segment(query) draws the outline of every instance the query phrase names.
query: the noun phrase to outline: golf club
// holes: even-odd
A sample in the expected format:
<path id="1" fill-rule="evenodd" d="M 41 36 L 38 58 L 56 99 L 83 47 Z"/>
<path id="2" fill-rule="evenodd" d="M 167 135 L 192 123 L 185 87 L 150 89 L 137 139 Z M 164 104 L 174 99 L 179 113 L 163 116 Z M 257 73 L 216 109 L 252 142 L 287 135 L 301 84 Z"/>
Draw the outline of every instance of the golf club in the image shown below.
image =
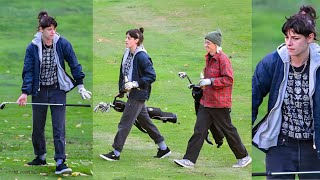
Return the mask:
<path id="1" fill-rule="evenodd" d="M 192 95 L 194 99 L 194 104 L 196 115 L 197 115 L 200 104 L 200 100 L 202 96 L 202 90 L 199 84 L 193 84 L 188 76 L 186 72 L 178 72 L 179 77 L 182 79 L 187 78 L 190 84 L 189 83 L 188 88 L 192 90 Z M 216 144 L 217 144 L 218 149 L 223 143 L 223 140 L 224 136 L 223 132 L 215 126 L 213 125 L 210 127 L 210 131 Z M 213 145 L 213 144 L 209 137 L 209 130 L 205 139 L 208 144 Z M 203 73 L 201 71 L 200 76 L 200 78 L 203 79 L 204 77 Z"/>
<path id="2" fill-rule="evenodd" d="M 179 72 L 178 74 L 181 79 L 187 78 L 190 84 L 192 84 L 192 83 L 186 72 Z M 190 86 L 189 88 L 191 89 Z"/>
<path id="3" fill-rule="evenodd" d="M 89 104 L 61 104 L 45 103 L 26 103 L 26 105 L 44 105 L 59 106 L 69 106 L 84 107 L 91 107 L 91 105 Z M 8 104 L 19 104 L 16 102 L 2 102 L 0 105 L 0 109 L 4 109 L 5 105 Z"/>
<path id="4" fill-rule="evenodd" d="M 282 175 L 298 174 L 320 174 L 320 171 L 303 171 L 299 172 L 264 172 L 256 173 L 252 173 L 252 176 L 267 176 Z"/>

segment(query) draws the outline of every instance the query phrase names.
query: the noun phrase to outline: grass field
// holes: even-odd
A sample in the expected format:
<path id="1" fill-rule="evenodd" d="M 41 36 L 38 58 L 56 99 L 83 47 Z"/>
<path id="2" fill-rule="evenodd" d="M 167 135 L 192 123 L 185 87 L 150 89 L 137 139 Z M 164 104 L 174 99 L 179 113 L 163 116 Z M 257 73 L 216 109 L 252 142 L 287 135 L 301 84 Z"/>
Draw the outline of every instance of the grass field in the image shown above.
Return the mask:
<path id="1" fill-rule="evenodd" d="M 177 74 L 180 70 L 188 73 L 191 80 L 195 83 L 199 81 L 199 75 L 204 65 L 204 58 L 205 52 L 203 44 L 205 34 L 218 28 L 222 29 L 223 37 L 222 48 L 231 57 L 235 78 L 234 84 L 232 117 L 244 144 L 251 154 L 250 108 L 251 96 L 251 47 L 251 0 L 241 1 L 234 0 L 218 1 L 196 0 L 152 1 L 139 0 L 135 1 L 123 0 L 110 1 L 95 0 L 93 4 L 93 33 L 94 105 L 101 101 L 110 102 L 118 91 L 117 84 L 121 59 L 125 46 L 125 33 L 128 29 L 145 27 L 145 39 L 144 44 L 153 61 L 157 76 L 157 80 L 153 85 L 151 97 L 146 105 L 158 107 L 165 111 L 177 113 L 180 124 L 165 123 L 155 120 L 154 122 L 165 138 L 167 144 L 173 152 L 169 159 L 152 159 L 158 148 L 149 137 L 133 127 L 121 155 L 121 160 L 117 162 L 108 162 L 99 158 L 99 153 L 107 153 L 112 149 L 111 145 L 113 141 L 121 114 L 112 110 L 108 113 L 97 113 L 93 115 L 94 119 L 93 130 L 94 144 L 93 148 L 94 174 L 95 179 L 229 179 L 251 179 L 251 165 L 241 169 L 230 168 L 236 160 L 226 141 L 220 149 L 204 144 L 195 168 L 191 169 L 183 169 L 174 164 L 173 160 L 182 158 L 185 152 L 188 141 L 192 134 L 195 121 L 195 114 L 193 108 L 193 100 L 190 91 L 187 87 L 189 81 L 180 79 Z"/>
<path id="2" fill-rule="evenodd" d="M 84 82 L 87 89 L 92 91 L 92 2 L 88 0 L 80 1 L 63 0 L 55 1 L 45 1 L 41 0 L 33 1 L 2 0 L 0 10 L 1 17 L 0 30 L 0 54 L 1 58 L 0 65 L 0 101 L 16 101 L 21 93 L 21 75 L 26 47 L 32 40 L 37 28 L 37 15 L 40 10 L 47 10 L 50 15 L 56 17 L 58 24 L 57 31 L 71 42 L 75 51 L 79 61 L 83 66 L 83 71 L 87 74 Z M 55 165 L 53 158 L 54 154 L 52 133 L 51 118 L 49 113 L 47 119 L 46 133 L 47 147 L 47 161 L 53 165 L 42 167 L 28 167 L 23 165 L 34 158 L 31 139 L 32 125 L 32 121 L 31 106 L 22 107 L 12 104 L 0 111 L 0 121 L 1 125 L 0 130 L 0 179 L 57 179 L 58 177 L 54 175 Z M 74 172 L 80 172 L 91 175 L 92 169 L 92 108 L 77 108 L 71 107 L 67 108 L 66 143 L 67 162 Z M 68 93 L 67 103 L 74 103 L 91 104 L 91 101 L 82 100 L 76 89 Z M 80 178 L 81 179 L 90 179 L 91 176 Z M 31 102 L 31 97 L 29 97 L 27 102 Z M 62 178 L 70 179 L 67 176 Z"/>
<path id="3" fill-rule="evenodd" d="M 279 45 L 284 42 L 284 36 L 281 31 L 282 26 L 285 21 L 285 17 L 287 17 L 297 12 L 301 5 L 313 5 L 317 11 L 320 6 L 319 1 L 313 0 L 279 0 L 281 1 L 273 0 L 266 1 L 262 0 L 253 0 L 252 13 L 252 46 L 253 44 L 252 53 L 253 60 L 252 65 L 253 71 L 257 63 L 266 55 L 271 52 L 276 50 Z M 252 172 L 265 172 L 265 154 L 255 148 L 252 148 L 253 159 Z M 261 119 L 265 115 L 267 106 L 266 107 L 267 98 L 260 108 L 258 119 Z M 254 177 L 253 180 L 265 179 L 265 177 Z"/>

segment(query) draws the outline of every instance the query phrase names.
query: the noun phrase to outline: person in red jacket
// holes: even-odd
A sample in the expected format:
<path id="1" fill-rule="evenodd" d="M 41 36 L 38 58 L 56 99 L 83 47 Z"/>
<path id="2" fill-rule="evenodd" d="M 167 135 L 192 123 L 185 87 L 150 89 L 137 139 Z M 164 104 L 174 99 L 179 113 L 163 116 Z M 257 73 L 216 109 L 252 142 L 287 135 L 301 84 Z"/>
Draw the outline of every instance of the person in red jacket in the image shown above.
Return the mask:
<path id="1" fill-rule="evenodd" d="M 223 53 L 221 49 L 221 43 L 222 37 L 221 32 L 218 28 L 217 30 L 209 33 L 205 36 L 204 46 L 207 52 L 205 56 L 206 63 L 204 69 L 204 77 L 200 80 L 199 84 L 203 89 L 203 95 L 200 101 L 200 106 L 198 111 L 196 123 L 194 129 L 194 133 L 189 140 L 186 152 L 182 160 L 174 160 L 175 163 L 183 167 L 193 167 L 198 157 L 208 130 L 213 123 L 222 130 L 230 147 L 238 161 L 231 167 L 246 167 L 252 160 L 242 142 L 236 128 L 232 124 L 230 115 L 232 103 L 233 70 L 229 59 L 226 54 Z"/>

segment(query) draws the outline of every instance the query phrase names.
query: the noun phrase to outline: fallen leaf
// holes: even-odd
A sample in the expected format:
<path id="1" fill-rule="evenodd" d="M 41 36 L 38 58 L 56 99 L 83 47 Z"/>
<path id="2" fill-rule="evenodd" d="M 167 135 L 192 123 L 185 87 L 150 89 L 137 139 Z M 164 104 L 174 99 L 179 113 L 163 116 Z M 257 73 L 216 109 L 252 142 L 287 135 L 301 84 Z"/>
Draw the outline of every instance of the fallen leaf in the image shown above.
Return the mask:
<path id="1" fill-rule="evenodd" d="M 82 173 L 80 173 L 80 176 L 89 176 L 89 175 Z"/>
<path id="2" fill-rule="evenodd" d="M 41 176 L 48 176 L 48 174 L 46 173 L 40 173 Z"/>
<path id="3" fill-rule="evenodd" d="M 79 128 L 83 125 L 80 123 L 75 126 L 78 128 Z"/>
<path id="4" fill-rule="evenodd" d="M 81 175 L 80 174 L 80 172 L 74 172 L 70 175 L 75 176 Z"/>

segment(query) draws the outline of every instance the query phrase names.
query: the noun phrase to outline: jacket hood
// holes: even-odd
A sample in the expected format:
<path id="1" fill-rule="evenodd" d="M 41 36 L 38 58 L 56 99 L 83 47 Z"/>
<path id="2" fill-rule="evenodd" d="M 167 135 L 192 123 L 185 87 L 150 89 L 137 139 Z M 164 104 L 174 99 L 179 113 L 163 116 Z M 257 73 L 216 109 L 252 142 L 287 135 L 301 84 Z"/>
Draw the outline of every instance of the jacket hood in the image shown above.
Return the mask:
<path id="1" fill-rule="evenodd" d="M 310 51 L 310 57 L 311 61 L 312 61 L 317 64 L 320 64 L 320 46 L 316 43 L 310 43 L 309 47 Z M 290 58 L 287 47 L 286 47 L 285 43 L 282 43 L 277 49 L 277 51 L 280 57 L 284 63 L 286 62 L 290 62 Z"/>
<path id="2" fill-rule="evenodd" d="M 146 53 L 147 53 L 147 52 L 143 45 L 140 45 L 139 47 L 138 45 L 134 53 L 134 56 L 138 53 L 142 51 Z M 126 48 L 125 51 L 124 55 L 125 54 L 126 57 L 130 52 L 130 49 L 128 48 Z"/>

